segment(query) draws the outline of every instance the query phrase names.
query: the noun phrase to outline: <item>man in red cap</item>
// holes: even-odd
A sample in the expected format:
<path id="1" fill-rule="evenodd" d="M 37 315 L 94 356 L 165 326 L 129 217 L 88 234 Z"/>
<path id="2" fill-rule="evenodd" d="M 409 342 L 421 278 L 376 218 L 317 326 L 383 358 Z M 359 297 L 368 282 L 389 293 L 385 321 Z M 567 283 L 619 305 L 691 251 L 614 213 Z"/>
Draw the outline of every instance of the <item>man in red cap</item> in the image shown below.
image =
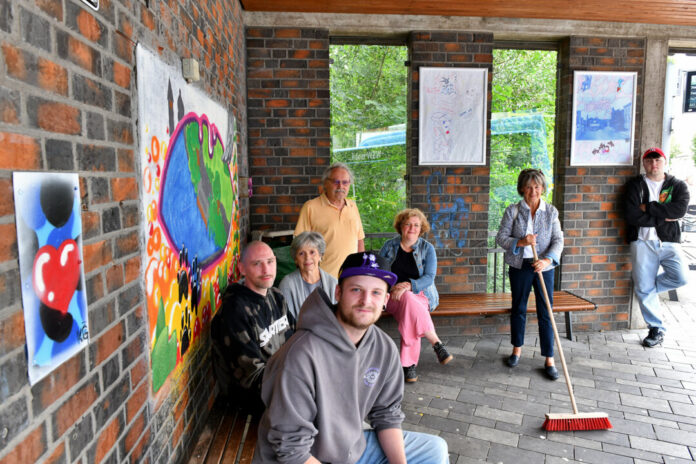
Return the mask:
<path id="1" fill-rule="evenodd" d="M 630 244 L 633 269 L 632 274 L 635 292 L 637 296 L 643 317 L 650 331 L 643 341 L 643 346 L 652 347 L 663 343 L 665 328 L 662 320 L 658 294 L 667 291 L 681 287 L 687 283 L 688 268 L 680 247 L 680 227 L 678 220 L 685 215 L 689 202 L 689 191 L 686 183 L 665 172 L 666 156 L 660 148 L 650 148 L 641 156 L 645 173 L 631 179 L 627 182 L 625 195 L 626 239 Z M 659 272 L 661 266 L 664 272 Z"/>

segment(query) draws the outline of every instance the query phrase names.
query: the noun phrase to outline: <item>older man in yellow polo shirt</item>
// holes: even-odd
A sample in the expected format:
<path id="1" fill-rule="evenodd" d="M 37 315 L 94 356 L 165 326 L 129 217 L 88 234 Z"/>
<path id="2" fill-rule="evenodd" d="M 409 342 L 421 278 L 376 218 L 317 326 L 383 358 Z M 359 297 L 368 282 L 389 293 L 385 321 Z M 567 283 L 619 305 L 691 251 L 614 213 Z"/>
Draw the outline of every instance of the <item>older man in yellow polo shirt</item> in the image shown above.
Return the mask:
<path id="1" fill-rule="evenodd" d="M 331 165 L 324 173 L 322 178 L 323 188 L 323 193 L 319 196 L 308 201 L 302 207 L 294 233 L 295 237 L 305 231 L 314 231 L 322 234 L 326 242 L 326 251 L 320 264 L 322 269 L 337 278 L 340 266 L 349 254 L 364 250 L 364 233 L 360 216 L 356 203 L 347 197 L 354 176 L 346 164 L 337 162 Z"/>

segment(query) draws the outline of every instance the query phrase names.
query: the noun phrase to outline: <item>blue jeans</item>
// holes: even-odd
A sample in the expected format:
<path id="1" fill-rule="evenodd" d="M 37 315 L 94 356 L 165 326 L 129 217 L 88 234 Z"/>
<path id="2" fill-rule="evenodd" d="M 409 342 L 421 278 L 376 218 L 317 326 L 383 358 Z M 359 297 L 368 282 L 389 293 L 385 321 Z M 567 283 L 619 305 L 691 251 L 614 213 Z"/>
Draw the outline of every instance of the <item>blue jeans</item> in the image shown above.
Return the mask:
<path id="1" fill-rule="evenodd" d="M 661 312 L 658 294 L 667 291 L 686 285 L 688 272 L 687 264 L 683 257 L 680 244 L 655 240 L 637 240 L 630 243 L 633 270 L 632 274 L 635 290 L 643 317 L 649 328 L 656 327 L 665 332 L 665 328 L 660 317 Z M 663 267 L 663 272 L 658 274 L 659 266 Z"/>
<path id="2" fill-rule="evenodd" d="M 407 431 L 403 431 L 405 450 L 408 464 L 449 464 L 448 446 L 445 440 L 438 436 L 415 432 Z M 362 455 L 356 464 L 387 464 L 388 462 L 383 452 L 378 440 L 377 433 L 373 430 L 365 430 L 366 448 Z"/>
<path id="3" fill-rule="evenodd" d="M 545 357 L 554 357 L 554 335 L 542 290 L 539 282 L 538 273 L 534 272 L 531 262 L 524 261 L 520 270 L 509 266 L 509 273 L 512 301 L 512 305 L 510 318 L 511 322 L 511 342 L 514 347 L 520 347 L 524 345 L 528 300 L 530 292 L 533 286 L 535 296 L 537 317 L 538 319 L 541 354 Z M 553 268 L 542 273 L 551 304 L 553 304 L 553 292 L 554 270 Z"/>

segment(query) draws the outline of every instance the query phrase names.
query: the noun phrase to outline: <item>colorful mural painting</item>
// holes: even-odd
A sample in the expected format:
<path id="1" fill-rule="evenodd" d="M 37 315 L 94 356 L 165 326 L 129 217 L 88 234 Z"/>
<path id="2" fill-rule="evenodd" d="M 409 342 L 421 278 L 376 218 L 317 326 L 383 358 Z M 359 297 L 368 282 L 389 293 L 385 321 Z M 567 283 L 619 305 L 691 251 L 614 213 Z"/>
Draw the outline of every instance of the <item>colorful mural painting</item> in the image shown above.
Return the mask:
<path id="1" fill-rule="evenodd" d="M 89 343 L 87 306 L 82 261 L 81 225 L 79 179 L 77 174 L 59 173 L 15 172 L 13 178 L 21 284 L 27 346 L 29 380 L 32 385 L 63 363 Z"/>
<path id="2" fill-rule="evenodd" d="M 227 111 L 196 88 L 186 83 L 177 69 L 166 64 L 142 46 L 137 47 L 140 152 L 142 172 L 142 191 L 145 231 L 146 255 L 144 264 L 146 297 L 149 325 L 153 393 L 157 392 L 190 350 L 194 349 L 201 332 L 221 303 L 221 297 L 229 280 L 236 278 L 239 249 L 239 224 L 236 120 Z"/>

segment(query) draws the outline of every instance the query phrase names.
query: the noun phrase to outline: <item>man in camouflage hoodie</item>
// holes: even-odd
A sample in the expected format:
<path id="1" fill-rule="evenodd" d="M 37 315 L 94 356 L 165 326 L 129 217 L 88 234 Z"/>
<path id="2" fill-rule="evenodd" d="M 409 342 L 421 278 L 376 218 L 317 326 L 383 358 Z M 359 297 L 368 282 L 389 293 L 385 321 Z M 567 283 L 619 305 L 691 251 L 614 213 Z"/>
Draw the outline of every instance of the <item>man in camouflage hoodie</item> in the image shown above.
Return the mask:
<path id="1" fill-rule="evenodd" d="M 222 393 L 253 411 L 261 411 L 264 407 L 260 397 L 261 383 L 266 362 L 295 331 L 295 319 L 289 311 L 282 293 L 276 288 L 272 287 L 276 274 L 276 258 L 269 246 L 258 240 L 249 243 L 242 253 L 240 264 L 240 271 L 244 278 L 242 283 L 234 283 L 228 286 L 223 297 L 222 306 L 213 319 L 211 326 L 213 346 L 214 370 Z"/>

